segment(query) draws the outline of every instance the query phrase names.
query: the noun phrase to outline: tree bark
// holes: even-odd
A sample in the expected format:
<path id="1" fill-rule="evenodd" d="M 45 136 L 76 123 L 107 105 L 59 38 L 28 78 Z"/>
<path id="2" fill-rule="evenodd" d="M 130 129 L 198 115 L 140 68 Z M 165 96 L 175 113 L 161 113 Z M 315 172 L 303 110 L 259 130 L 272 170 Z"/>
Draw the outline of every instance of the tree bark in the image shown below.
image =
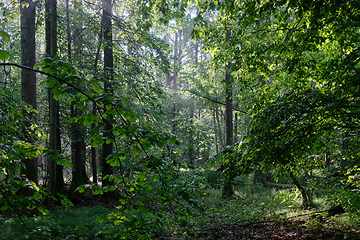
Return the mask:
<path id="1" fill-rule="evenodd" d="M 226 146 L 232 146 L 233 144 L 233 110 L 232 89 L 231 66 L 231 62 L 228 62 L 226 66 L 225 80 L 226 102 L 226 110 L 225 114 L 226 128 Z M 230 197 L 233 196 L 234 192 L 232 184 L 233 177 L 232 170 L 233 164 L 229 161 L 234 161 L 230 158 L 225 171 L 227 172 L 228 177 L 225 176 L 224 186 L 223 187 L 222 192 L 222 196 L 226 197 Z M 228 28 L 226 34 L 226 42 L 230 41 L 231 37 L 231 30 L 232 29 Z"/>
<path id="2" fill-rule="evenodd" d="M 85 168 L 86 154 L 86 147 L 84 137 L 85 130 L 83 125 L 75 122 L 71 123 L 71 154 L 73 166 L 72 171 L 72 180 L 69 192 L 76 190 L 79 186 L 85 184 L 90 180 L 87 177 Z M 76 17 L 76 22 L 72 23 L 75 28 L 73 34 L 71 34 L 70 23 L 70 12 L 68 0 L 66 2 L 67 31 L 68 47 L 68 57 L 70 62 L 77 62 L 81 67 L 82 60 L 81 55 L 82 39 L 80 36 L 80 29 L 81 21 L 79 11 L 79 7 L 81 4 L 81 2 L 74 2 L 74 8 L 75 12 L 74 17 Z M 73 105 L 70 108 L 70 114 L 72 118 L 76 118 L 82 116 L 82 111 Z M 83 83 L 78 80 L 77 87 L 80 87 Z"/>
<path id="3" fill-rule="evenodd" d="M 192 97 L 190 98 L 189 111 L 190 125 L 188 133 L 189 133 L 189 141 L 188 156 L 190 163 L 194 163 L 194 146 L 193 136 L 194 128 L 193 124 L 194 112 L 194 98 Z M 195 50 L 194 48 L 195 54 L 194 65 L 197 66 L 198 62 L 198 43 L 196 40 L 195 45 Z M 193 72 L 193 76 L 195 79 L 196 73 L 196 71 Z"/>
<path id="4" fill-rule="evenodd" d="M 303 207 L 308 208 L 306 207 L 311 207 L 313 204 L 311 198 L 305 188 L 301 186 L 301 185 L 298 181 L 294 175 L 291 171 L 292 170 L 288 170 L 290 177 L 291 178 L 293 182 L 299 190 L 302 196 L 303 200 Z"/>
<path id="5" fill-rule="evenodd" d="M 97 184 L 97 177 L 98 179 L 97 172 L 97 157 L 96 159 L 97 152 L 95 147 L 91 147 L 91 163 L 92 173 L 93 183 L 96 184 Z M 96 115 L 96 105 L 97 104 L 93 103 L 93 115 Z M 92 131 L 95 127 L 95 125 L 93 122 L 91 125 L 91 126 Z"/>
<path id="6" fill-rule="evenodd" d="M 214 130 L 215 140 L 216 154 L 220 153 L 219 152 L 218 141 L 218 136 L 217 138 L 218 134 L 217 127 L 216 123 L 215 110 L 212 111 L 213 116 L 213 120 Z"/>
<path id="7" fill-rule="evenodd" d="M 114 73 L 113 60 L 112 37 L 112 0 L 103 0 L 103 18 L 102 22 L 103 26 L 104 52 L 104 71 L 105 75 L 104 88 L 105 92 L 109 95 L 113 95 L 113 77 Z M 108 139 L 112 139 L 112 132 L 113 117 L 110 113 L 105 120 L 105 128 L 103 134 L 105 141 L 103 145 L 102 160 L 102 176 L 103 178 L 107 175 L 112 175 L 112 168 L 107 161 L 108 157 L 112 154 L 113 150 L 113 143 L 107 143 L 106 140 Z M 111 183 L 108 177 L 107 179 L 102 179 L 102 186 L 110 185 Z M 106 104 L 105 103 L 104 110 L 106 113 Z"/>
<path id="8" fill-rule="evenodd" d="M 35 2 L 30 0 L 20 0 L 21 26 L 21 64 L 28 67 L 32 68 L 35 64 L 35 51 L 36 47 L 35 42 Z M 33 110 L 37 108 L 36 83 L 36 72 L 25 69 L 21 69 L 21 96 L 22 100 L 32 106 Z M 30 180 L 38 184 L 38 159 L 36 158 L 24 160 L 25 169 L 23 169 L 23 174 Z M 36 114 L 33 112 L 27 113 L 29 112 L 24 111 L 24 115 L 26 115 L 29 120 L 25 122 L 25 128 L 23 129 L 25 141 L 30 143 L 30 144 L 34 143 L 34 137 L 33 132 L 31 129 L 32 120 L 36 118 Z M 25 6 L 26 3 L 29 6 Z"/>
<path id="9" fill-rule="evenodd" d="M 220 148 L 223 149 L 224 147 L 223 137 L 222 135 L 221 126 L 219 118 L 218 107 L 217 109 L 216 107 L 215 112 L 217 123 L 218 137 L 219 135 Z"/>
<path id="10" fill-rule="evenodd" d="M 61 151 L 60 125 L 59 110 L 59 102 L 54 99 L 52 90 L 49 87 L 48 91 L 49 95 L 49 128 L 50 126 L 49 146 L 52 152 L 48 158 L 49 172 L 49 189 L 51 193 L 55 196 L 62 191 L 64 187 L 63 174 L 63 167 L 57 164 L 56 160 L 53 154 L 59 154 Z M 57 0 L 46 0 L 45 4 L 46 10 L 45 22 L 46 30 L 46 54 L 51 57 L 56 56 L 57 52 Z"/>

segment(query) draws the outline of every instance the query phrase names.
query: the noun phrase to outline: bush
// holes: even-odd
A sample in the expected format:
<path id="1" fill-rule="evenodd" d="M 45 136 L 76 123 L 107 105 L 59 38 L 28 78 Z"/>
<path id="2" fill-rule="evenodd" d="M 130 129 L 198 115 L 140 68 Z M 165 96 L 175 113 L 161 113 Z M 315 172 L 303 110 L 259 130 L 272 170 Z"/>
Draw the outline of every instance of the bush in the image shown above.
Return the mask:
<path id="1" fill-rule="evenodd" d="M 221 172 L 214 170 L 207 170 L 205 173 L 205 180 L 208 185 L 213 188 L 219 188 L 220 184 L 221 186 L 223 182 L 223 176 Z"/>

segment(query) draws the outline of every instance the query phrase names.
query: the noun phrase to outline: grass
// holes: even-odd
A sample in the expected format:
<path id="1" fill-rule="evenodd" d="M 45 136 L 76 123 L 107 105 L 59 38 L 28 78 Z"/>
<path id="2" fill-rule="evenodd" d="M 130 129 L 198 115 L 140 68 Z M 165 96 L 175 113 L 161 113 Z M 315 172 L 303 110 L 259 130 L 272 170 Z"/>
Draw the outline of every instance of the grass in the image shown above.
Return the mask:
<path id="1" fill-rule="evenodd" d="M 44 239 L 97 239 L 93 238 L 96 234 L 104 225 L 98 221 L 98 217 L 104 217 L 111 212 L 110 210 L 102 206 L 95 206 L 93 207 L 84 207 L 75 209 L 67 208 L 55 210 L 51 211 L 48 215 L 44 216 L 23 217 L 23 221 L 31 231 L 30 233 L 17 217 L 6 220 L 1 218 L 0 226 L 3 230 L 0 235 L 0 239 L 19 239 L 17 240 L 26 239 L 35 239 L 39 240 Z"/>

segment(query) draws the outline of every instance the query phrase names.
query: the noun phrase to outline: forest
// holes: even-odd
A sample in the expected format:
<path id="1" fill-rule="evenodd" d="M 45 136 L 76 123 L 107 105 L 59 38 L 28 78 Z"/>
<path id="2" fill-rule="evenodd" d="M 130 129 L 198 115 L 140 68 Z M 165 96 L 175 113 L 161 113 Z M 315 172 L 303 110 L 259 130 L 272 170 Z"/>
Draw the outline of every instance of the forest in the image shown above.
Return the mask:
<path id="1" fill-rule="evenodd" d="M 121 0 L 1 0 L 0 5 L 0 227 L 0 239 L 293 239 L 360 239 L 360 0 Z"/>

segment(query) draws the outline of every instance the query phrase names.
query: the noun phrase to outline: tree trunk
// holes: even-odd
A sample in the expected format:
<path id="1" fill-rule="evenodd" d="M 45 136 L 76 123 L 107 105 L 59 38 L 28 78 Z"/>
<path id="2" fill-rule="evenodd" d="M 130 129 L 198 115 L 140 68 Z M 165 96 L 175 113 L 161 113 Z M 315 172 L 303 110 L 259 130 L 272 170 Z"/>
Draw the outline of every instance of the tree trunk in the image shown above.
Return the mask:
<path id="1" fill-rule="evenodd" d="M 112 0 L 103 0 L 103 18 L 102 22 L 103 26 L 104 52 L 104 71 L 105 75 L 104 88 L 105 92 L 109 95 L 113 95 L 113 87 L 112 85 L 114 72 L 113 63 L 112 35 Z M 112 154 L 113 150 L 113 143 L 109 143 L 105 140 L 112 139 L 112 132 L 113 117 L 110 113 L 105 120 L 105 128 L 103 134 L 105 142 L 103 145 L 102 160 L 102 176 L 103 178 L 107 175 L 112 175 L 112 168 L 107 161 L 108 157 Z M 102 179 L 102 186 L 110 185 L 111 183 L 108 177 L 107 179 Z M 104 108 L 104 112 L 106 112 L 106 103 L 105 101 Z M 110 100 L 105 100 L 108 102 Z"/>
<path id="2" fill-rule="evenodd" d="M 189 131 L 189 145 L 188 152 L 190 164 L 194 162 L 194 147 L 193 134 L 194 128 L 193 124 L 194 112 L 194 98 L 192 97 L 190 98 L 189 111 L 190 124 Z M 198 43 L 196 40 L 195 47 L 195 62 L 194 60 L 195 67 L 198 63 Z M 195 78 L 196 74 L 195 70 L 193 73 L 193 77 Z"/>
<path id="3" fill-rule="evenodd" d="M 214 130 L 215 140 L 216 154 L 220 153 L 219 152 L 218 143 L 218 136 L 217 138 L 218 134 L 217 127 L 216 123 L 215 110 L 212 111 L 213 116 L 213 120 Z"/>
<path id="4" fill-rule="evenodd" d="M 95 147 L 91 147 L 91 165 L 92 171 L 93 183 L 96 184 L 97 184 L 97 177 L 98 179 L 97 172 L 97 160 L 96 156 L 97 152 Z M 94 102 L 93 107 L 93 115 L 96 115 L 96 105 Z M 91 126 L 92 131 L 95 127 L 95 125 L 93 122 L 91 125 Z"/>
<path id="5" fill-rule="evenodd" d="M 313 206 L 313 204 L 311 198 L 305 188 L 301 186 L 301 185 L 298 181 L 294 175 L 291 171 L 292 170 L 288 170 L 290 177 L 291 178 L 293 182 L 299 190 L 302 196 L 303 200 L 303 207 L 305 207 L 305 208 Z"/>
<path id="6" fill-rule="evenodd" d="M 73 166 L 72 171 L 72 180 L 70 188 L 70 192 L 74 191 L 78 187 L 88 182 L 89 181 L 87 177 L 85 167 L 86 153 L 86 149 L 84 137 L 84 125 L 74 122 L 71 125 L 71 154 Z M 66 2 L 67 31 L 68 47 L 68 57 L 70 62 L 77 62 L 81 66 L 82 59 L 81 58 L 81 54 L 82 40 L 80 36 L 80 28 L 76 26 L 81 25 L 81 21 L 79 13 L 79 5 L 81 5 L 81 2 L 74 2 L 74 8 L 76 13 L 77 19 L 73 24 L 75 27 L 74 33 L 71 36 L 70 21 L 70 13 L 68 0 Z M 72 118 L 76 118 L 82 116 L 82 111 L 74 106 L 70 106 L 70 114 Z M 83 83 L 78 80 L 77 87 L 80 87 Z M 72 50 L 72 44 L 75 47 Z M 71 53 L 74 51 L 74 54 Z"/>
<path id="7" fill-rule="evenodd" d="M 225 80 L 226 102 L 226 110 L 225 114 L 226 128 L 226 146 L 233 146 L 233 112 L 232 89 L 231 66 L 231 62 L 228 62 L 226 66 Z M 230 158 L 227 163 L 225 172 L 225 176 L 224 185 L 222 191 L 222 196 L 229 197 L 233 196 L 234 192 L 232 184 L 233 176 L 232 172 L 233 168 L 232 158 Z M 231 29 L 227 29 L 226 38 L 226 42 L 230 41 L 231 35 Z"/>
<path id="8" fill-rule="evenodd" d="M 51 193 L 55 196 L 62 191 L 64 187 L 63 174 L 63 167 L 57 164 L 56 160 L 51 154 L 60 154 L 61 150 L 60 126 L 59 109 L 59 102 L 54 99 L 53 94 L 51 89 L 49 87 L 48 91 L 49 95 L 49 128 L 50 126 L 49 146 L 52 152 L 48 158 L 49 172 L 49 189 Z M 46 15 L 45 20 L 46 24 L 46 54 L 51 57 L 54 57 L 57 53 L 57 0 L 46 0 L 45 4 L 46 8 Z"/>
<path id="9" fill-rule="evenodd" d="M 33 68 L 35 61 L 35 48 L 36 50 L 35 41 L 35 2 L 30 0 L 20 0 L 21 24 L 21 64 L 28 67 Z M 36 73 L 33 71 L 22 69 L 21 72 L 21 96 L 22 100 L 32 106 L 33 110 L 37 108 L 36 83 Z M 23 174 L 30 180 L 38 184 L 38 159 L 36 158 L 24 160 L 25 169 L 23 169 Z M 23 129 L 25 141 L 30 143 L 34 143 L 34 138 L 33 132 L 31 129 L 32 120 L 36 118 L 36 114 L 32 112 L 28 113 L 29 112 L 24 111 L 24 115 L 26 115 L 29 120 L 25 122 L 25 128 Z M 27 8 L 24 4 L 28 4 Z"/>
<path id="10" fill-rule="evenodd" d="M 174 48 L 174 55 L 173 70 L 172 83 L 173 83 L 172 87 L 173 93 L 174 102 L 173 103 L 173 111 L 172 109 L 173 117 L 173 131 L 174 135 L 176 131 L 176 121 L 175 123 L 176 115 L 176 105 L 175 100 L 176 102 L 177 84 L 177 73 L 178 75 L 177 68 L 177 59 L 178 53 L 177 55 L 178 45 L 178 32 L 175 33 Z"/>
<path id="11" fill-rule="evenodd" d="M 238 139 L 238 112 L 235 112 L 234 127 L 234 141 L 236 144 L 239 140 Z"/>
<path id="12" fill-rule="evenodd" d="M 189 143 L 188 150 L 188 154 L 189 162 L 192 164 L 194 164 L 194 147 L 193 134 L 194 126 L 193 122 L 194 114 L 194 100 L 191 96 L 190 100 L 189 109 L 189 116 L 190 120 L 188 134 L 188 145 Z"/>
<path id="13" fill-rule="evenodd" d="M 222 135 L 221 126 L 219 118 L 218 108 L 216 108 L 215 111 L 216 118 L 217 122 L 218 136 L 219 136 L 220 148 L 222 149 L 224 148 L 224 144 Z"/>
<path id="14" fill-rule="evenodd" d="M 165 85 L 166 87 L 170 87 L 171 86 L 172 78 L 170 75 L 170 73 L 166 73 L 165 78 Z M 168 35 L 166 35 L 165 39 L 164 37 L 164 42 L 169 43 Z"/>

